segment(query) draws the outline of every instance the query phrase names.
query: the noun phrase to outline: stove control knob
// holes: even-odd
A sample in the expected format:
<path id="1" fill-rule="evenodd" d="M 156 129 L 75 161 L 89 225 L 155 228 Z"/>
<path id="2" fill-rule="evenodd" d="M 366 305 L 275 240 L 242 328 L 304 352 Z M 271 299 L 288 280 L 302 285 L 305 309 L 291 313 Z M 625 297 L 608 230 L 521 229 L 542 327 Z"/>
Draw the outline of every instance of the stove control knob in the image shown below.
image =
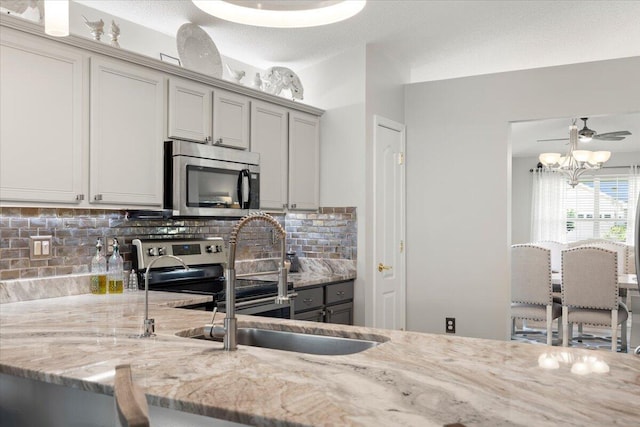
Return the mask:
<path id="1" fill-rule="evenodd" d="M 165 248 L 161 247 L 159 248 L 158 249 L 158 255 L 161 256 L 166 254 L 166 252 Z"/>
<path id="2" fill-rule="evenodd" d="M 222 252 L 222 246 L 218 245 L 215 248 L 216 253 L 218 253 Z"/>
<path id="3" fill-rule="evenodd" d="M 205 248 L 206 252 L 209 253 L 213 253 L 214 251 L 214 247 L 211 245 L 207 245 Z"/>
<path id="4" fill-rule="evenodd" d="M 148 251 L 148 255 L 153 257 L 154 256 L 158 255 L 157 254 L 156 248 L 149 248 Z"/>

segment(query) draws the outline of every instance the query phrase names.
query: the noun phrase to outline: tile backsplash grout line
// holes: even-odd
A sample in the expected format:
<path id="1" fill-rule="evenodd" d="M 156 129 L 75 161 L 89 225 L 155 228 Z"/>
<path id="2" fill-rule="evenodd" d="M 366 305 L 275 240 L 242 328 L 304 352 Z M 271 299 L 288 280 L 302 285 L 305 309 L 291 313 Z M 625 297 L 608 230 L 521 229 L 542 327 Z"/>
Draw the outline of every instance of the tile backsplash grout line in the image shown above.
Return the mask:
<path id="1" fill-rule="evenodd" d="M 124 210 L 0 207 L 0 280 L 58 276 L 88 272 L 90 260 L 95 252 L 95 242 L 98 237 L 117 237 L 120 241 L 126 269 L 131 266 L 131 242 L 133 238 L 157 239 L 176 238 L 201 238 L 209 236 L 220 236 L 226 239 L 236 221 L 232 220 L 209 219 L 127 220 Z M 301 212 L 272 214 L 287 230 L 287 250 L 292 249 L 302 258 L 357 259 L 357 229 L 356 209 L 352 207 L 325 207 L 316 212 Z M 279 256 L 279 243 L 272 245 L 268 226 L 256 222 L 244 230 L 238 249 L 238 259 L 274 258 Z M 31 260 L 29 256 L 29 237 L 38 235 L 52 235 L 52 258 L 47 260 Z"/>

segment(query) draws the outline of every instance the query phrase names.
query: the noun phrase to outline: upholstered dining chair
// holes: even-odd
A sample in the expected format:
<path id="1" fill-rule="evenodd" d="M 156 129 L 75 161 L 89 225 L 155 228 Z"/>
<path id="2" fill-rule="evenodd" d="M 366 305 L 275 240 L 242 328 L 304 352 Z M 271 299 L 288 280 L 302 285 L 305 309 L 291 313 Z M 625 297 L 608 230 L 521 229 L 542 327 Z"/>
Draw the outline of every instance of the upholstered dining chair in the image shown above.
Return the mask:
<path id="1" fill-rule="evenodd" d="M 619 300 L 618 273 L 618 265 L 617 252 L 594 246 L 586 246 L 567 250 L 562 252 L 562 308 L 563 346 L 567 346 L 571 335 L 570 329 L 574 323 L 585 324 L 596 326 L 606 326 L 611 328 L 611 350 L 616 351 L 617 347 L 618 325 L 621 324 L 621 344 L 624 349 L 627 345 L 626 321 L 628 317 L 628 309 Z"/>
<path id="2" fill-rule="evenodd" d="M 586 246 L 591 247 L 598 247 L 613 251 L 617 253 L 618 274 L 625 274 L 628 272 L 628 268 L 627 264 L 628 258 L 629 246 L 623 243 L 611 241 L 598 241 L 579 246 L 580 247 Z"/>
<path id="3" fill-rule="evenodd" d="M 143 392 L 132 380 L 131 367 L 129 364 L 117 365 L 114 384 L 114 391 L 118 420 L 122 427 L 148 427 L 150 426 L 147 401 Z"/>
<path id="4" fill-rule="evenodd" d="M 561 305 L 553 301 L 551 273 L 551 250 L 537 246 L 525 244 L 521 245 L 512 245 L 511 250 L 511 302 L 512 336 L 515 336 L 515 319 L 546 321 L 547 344 L 552 346 L 552 326 L 553 320 L 560 317 L 562 312 Z M 558 320 L 558 329 L 560 332 L 560 320 Z"/>
<path id="5" fill-rule="evenodd" d="M 552 241 L 540 241 L 532 243 L 533 245 L 545 248 L 550 250 L 551 254 L 551 268 L 552 272 L 561 272 L 561 252 L 569 247 L 567 244 L 556 241 Z"/>

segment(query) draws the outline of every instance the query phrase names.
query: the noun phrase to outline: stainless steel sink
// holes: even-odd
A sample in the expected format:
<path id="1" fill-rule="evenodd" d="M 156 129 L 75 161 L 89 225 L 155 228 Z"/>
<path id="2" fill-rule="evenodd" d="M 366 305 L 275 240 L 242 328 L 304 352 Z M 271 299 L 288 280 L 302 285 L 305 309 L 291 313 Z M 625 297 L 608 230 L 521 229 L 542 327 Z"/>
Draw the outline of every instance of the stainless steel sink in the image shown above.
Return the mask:
<path id="1" fill-rule="evenodd" d="M 325 355 L 346 355 L 361 352 L 376 346 L 381 342 L 368 340 L 309 334 L 294 332 L 252 328 L 238 328 L 237 333 L 237 344 L 242 345 L 253 346 L 272 349 L 310 354 Z M 196 339 L 214 339 L 201 335 L 190 336 Z M 221 341 L 221 339 L 217 338 L 213 340 Z"/>

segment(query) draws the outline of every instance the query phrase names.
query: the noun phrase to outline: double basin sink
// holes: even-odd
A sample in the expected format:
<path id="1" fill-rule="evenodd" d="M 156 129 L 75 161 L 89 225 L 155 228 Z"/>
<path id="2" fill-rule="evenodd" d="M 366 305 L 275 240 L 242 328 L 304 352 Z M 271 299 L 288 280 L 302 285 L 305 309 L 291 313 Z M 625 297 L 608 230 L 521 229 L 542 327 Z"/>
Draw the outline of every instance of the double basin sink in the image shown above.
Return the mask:
<path id="1" fill-rule="evenodd" d="M 349 338 L 288 331 L 274 330 L 250 327 L 252 328 L 237 328 L 237 344 L 285 351 L 321 355 L 345 355 L 357 353 L 374 347 L 389 339 L 378 336 L 372 339 Z M 211 340 L 203 334 L 189 336 L 189 338 Z M 213 339 L 218 342 L 223 339 Z"/>

